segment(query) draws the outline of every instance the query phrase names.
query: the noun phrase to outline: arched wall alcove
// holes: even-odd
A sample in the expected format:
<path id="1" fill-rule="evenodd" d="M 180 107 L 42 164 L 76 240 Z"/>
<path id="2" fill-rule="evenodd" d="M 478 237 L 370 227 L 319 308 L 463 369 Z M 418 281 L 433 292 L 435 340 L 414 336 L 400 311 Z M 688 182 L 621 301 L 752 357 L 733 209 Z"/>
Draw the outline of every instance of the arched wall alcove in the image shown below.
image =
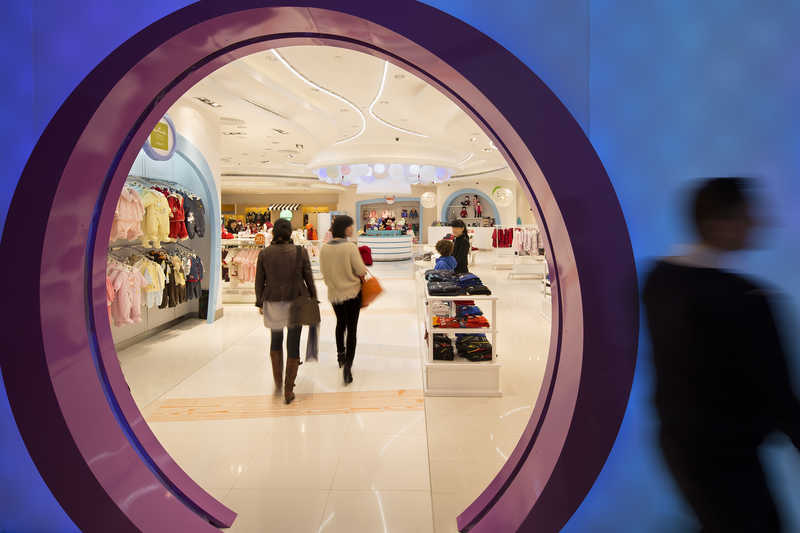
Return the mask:
<path id="1" fill-rule="evenodd" d="M 448 221 L 448 209 L 452 202 L 460 196 L 467 194 L 472 195 L 476 195 L 480 197 L 484 203 L 486 211 L 490 212 L 495 221 L 499 224 L 503 224 L 500 213 L 492 199 L 483 192 L 477 189 L 469 188 L 464 188 L 452 192 L 445 200 L 442 207 L 441 215 L 441 219 L 444 223 Z"/>
<path id="2" fill-rule="evenodd" d="M 621 209 L 602 164 L 578 124 L 551 91 L 516 57 L 474 28 L 434 8 L 409 0 L 387 3 L 368 0 L 315 0 L 284 2 L 269 0 L 202 1 L 157 21 L 112 52 L 70 95 L 44 131 L 27 163 L 11 205 L 0 249 L 4 257 L 23 255 L 42 267 L 18 272 L 7 261 L 1 266 L 6 297 L 19 303 L 5 325 L 17 331 L 2 355 L 3 375 L 16 421 L 31 455 L 54 495 L 81 530 L 207 532 L 231 523 L 236 516 L 197 485 L 171 459 L 149 429 L 125 385 L 111 338 L 104 295 L 105 254 L 114 208 L 129 169 L 150 130 L 180 95 L 209 73 L 234 59 L 269 48 L 299 44 L 322 44 L 350 48 L 380 57 L 413 72 L 445 93 L 479 124 L 502 152 L 526 194 L 543 229 L 553 280 L 553 330 L 544 382 L 532 416 L 508 462 L 481 495 L 458 519 L 460 529 L 474 531 L 534 531 L 556 531 L 566 522 L 585 496 L 608 457 L 624 413 L 633 376 L 638 332 L 638 299 L 632 250 Z M 603 222 L 604 233 L 596 233 L 597 221 Z"/>

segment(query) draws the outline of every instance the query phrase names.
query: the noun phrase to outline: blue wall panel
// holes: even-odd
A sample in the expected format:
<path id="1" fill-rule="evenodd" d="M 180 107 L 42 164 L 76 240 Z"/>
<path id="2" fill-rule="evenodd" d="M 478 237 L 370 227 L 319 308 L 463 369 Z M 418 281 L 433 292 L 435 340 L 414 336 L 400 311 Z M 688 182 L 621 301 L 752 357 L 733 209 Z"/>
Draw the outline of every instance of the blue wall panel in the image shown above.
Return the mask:
<path id="1" fill-rule="evenodd" d="M 612 179 L 628 223 L 641 275 L 653 257 L 668 253 L 673 244 L 690 238 L 679 212 L 680 203 L 693 177 L 736 174 L 763 177 L 765 196 L 774 227 L 761 236 L 762 250 L 737 257 L 733 263 L 777 286 L 796 305 L 800 298 L 798 218 L 800 156 L 798 158 L 800 73 L 796 51 L 800 45 L 800 3 L 716 0 L 701 2 L 686 0 L 654 2 L 591 0 L 590 137 Z M 618 532 L 621 523 L 634 524 L 637 531 L 682 531 L 690 518 L 674 491 L 654 443 L 656 426 L 650 406 L 652 370 L 644 331 L 634 388 L 623 427 L 608 463 L 583 506 L 569 524 L 568 531 Z M 765 449 L 773 481 L 783 496 L 788 531 L 800 531 L 800 458 L 784 444 Z"/>
<path id="2" fill-rule="evenodd" d="M 800 48 L 800 3 L 789 1 L 728 0 L 647 2 L 599 0 L 507 0 L 501 3 L 455 0 L 428 0 L 429 4 L 459 17 L 493 37 L 527 63 L 563 101 L 590 136 L 611 177 L 627 217 L 639 266 L 688 236 L 675 208 L 680 194 L 693 176 L 743 174 L 764 176 L 775 229 L 763 239 L 764 249 L 736 259 L 746 269 L 764 275 L 796 303 L 800 297 L 800 219 L 799 140 Z M 184 0 L 143 0 L 136 2 L 13 0 L 6 2 L 0 38 L 5 61 L 1 77 L 4 161 L 0 183 L 0 222 L 4 221 L 10 196 L 30 150 L 53 113 L 85 75 L 113 49 L 153 21 L 191 2 Z M 588 499 L 567 526 L 568 531 L 632 531 L 680 531 L 689 519 L 664 470 L 652 439 L 655 426 L 649 405 L 651 371 L 645 335 L 630 405 L 615 449 Z M 0 529 L 19 531 L 67 531 L 75 529 L 48 492 L 23 447 L 4 397 L 0 408 Z M 800 458 L 781 446 L 767 454 L 777 483 L 794 502 L 799 501 Z M 791 528 L 800 531 L 800 519 L 794 516 Z"/>

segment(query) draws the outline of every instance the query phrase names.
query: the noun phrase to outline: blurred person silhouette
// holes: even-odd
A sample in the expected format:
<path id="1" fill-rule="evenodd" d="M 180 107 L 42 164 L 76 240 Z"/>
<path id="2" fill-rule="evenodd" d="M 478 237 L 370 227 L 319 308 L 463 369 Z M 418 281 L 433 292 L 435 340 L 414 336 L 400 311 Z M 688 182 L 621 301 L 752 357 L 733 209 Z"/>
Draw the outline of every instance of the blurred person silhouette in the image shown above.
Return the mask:
<path id="1" fill-rule="evenodd" d="M 757 450 L 769 433 L 781 430 L 800 449 L 800 404 L 791 386 L 785 354 L 767 289 L 745 277 L 721 268 L 730 253 L 748 249 L 757 226 L 756 205 L 752 180 L 745 178 L 715 178 L 706 180 L 696 189 L 690 206 L 691 220 L 699 239 L 685 255 L 659 260 L 647 277 L 642 295 L 652 342 L 656 381 L 655 404 L 660 420 L 660 444 L 668 469 L 697 517 L 704 533 L 759 532 L 782 531 L 781 522 Z"/>

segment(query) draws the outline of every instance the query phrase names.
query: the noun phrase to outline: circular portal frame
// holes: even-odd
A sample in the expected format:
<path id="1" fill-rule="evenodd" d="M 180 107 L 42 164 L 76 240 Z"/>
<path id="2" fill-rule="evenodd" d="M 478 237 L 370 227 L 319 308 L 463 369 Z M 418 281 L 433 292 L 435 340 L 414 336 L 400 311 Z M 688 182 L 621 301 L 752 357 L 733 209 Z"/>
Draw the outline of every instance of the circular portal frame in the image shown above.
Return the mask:
<path id="1" fill-rule="evenodd" d="M 274 0 L 203 0 L 157 21 L 120 46 L 86 77 L 58 110 L 35 146 L 10 205 L 0 248 L 3 258 L 22 257 L 41 268 L 17 269 L 13 261 L 2 261 L 4 294 L 13 305 L 4 307 L 6 342 L 0 361 L 10 403 L 24 441 L 45 482 L 77 526 L 83 530 L 200 532 L 231 524 L 236 514 L 206 493 L 177 466 L 151 432 L 126 387 L 112 340 L 104 296 L 106 251 L 114 209 L 128 171 L 150 131 L 178 97 L 210 72 L 239 57 L 274 47 L 319 44 L 344 47 L 372 54 L 410 71 L 441 90 L 474 119 L 505 156 L 521 184 L 544 231 L 553 282 L 553 328 L 544 381 L 530 419 L 517 446 L 498 475 L 457 520 L 463 531 L 555 531 L 563 526 L 587 494 L 613 446 L 626 407 L 635 368 L 638 332 L 637 282 L 632 249 L 621 208 L 605 170 L 581 128 L 561 102 L 525 64 L 477 29 L 432 7 L 409 0 L 317 0 L 281 2 Z"/>

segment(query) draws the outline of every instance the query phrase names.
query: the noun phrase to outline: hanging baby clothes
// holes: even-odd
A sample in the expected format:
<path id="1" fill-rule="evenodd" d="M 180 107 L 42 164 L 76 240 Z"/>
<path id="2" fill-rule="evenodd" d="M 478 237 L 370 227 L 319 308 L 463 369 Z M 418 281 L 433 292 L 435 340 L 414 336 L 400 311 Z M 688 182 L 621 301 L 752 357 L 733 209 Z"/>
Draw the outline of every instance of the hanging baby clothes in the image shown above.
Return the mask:
<path id="1" fill-rule="evenodd" d="M 162 302 L 163 295 L 166 277 L 162 268 L 160 265 L 147 259 L 142 259 L 136 265 L 139 271 L 148 282 L 148 285 L 143 288 L 145 299 L 145 304 L 147 308 L 151 308 L 159 306 Z"/>
<path id="2" fill-rule="evenodd" d="M 188 301 L 200 297 L 200 282 L 202 281 L 204 272 L 202 262 L 200 258 L 196 256 L 191 256 L 191 269 L 186 278 L 186 297 Z"/>
<path id="3" fill-rule="evenodd" d="M 182 259 L 177 255 L 171 257 L 172 268 L 175 273 L 176 287 L 176 296 L 178 304 L 184 303 L 187 300 L 186 289 L 187 280 L 184 271 Z"/>
<path id="4" fill-rule="evenodd" d="M 113 285 L 107 273 L 106 276 L 106 286 L 107 306 L 109 321 L 111 322 L 113 318 L 112 315 L 111 308 L 116 296 L 115 292 L 113 288 Z"/>
<path id="5" fill-rule="evenodd" d="M 116 295 L 112 305 L 112 316 L 116 326 L 141 322 L 141 289 L 147 286 L 148 282 L 139 271 L 125 265 L 113 261 L 108 264 L 107 271 Z"/>
<path id="6" fill-rule="evenodd" d="M 158 248 L 161 246 L 161 242 L 169 242 L 170 224 L 169 218 L 171 211 L 169 203 L 163 194 L 154 190 L 146 190 L 141 193 L 141 199 L 145 212 L 144 219 L 142 225 L 143 234 L 142 239 L 142 245 L 148 248 L 152 246 Z"/>
<path id="7" fill-rule="evenodd" d="M 117 204 L 112 225 L 110 241 L 121 240 L 131 240 L 139 238 L 142 234 L 142 222 L 145 212 L 140 196 L 136 191 L 129 187 L 124 187 Z"/>
<path id="8" fill-rule="evenodd" d="M 179 195 L 165 191 L 164 193 L 167 197 L 172 215 L 170 221 L 170 238 L 176 240 L 184 240 L 188 239 L 188 234 L 185 222 L 185 215 L 183 205 L 183 198 Z"/>

